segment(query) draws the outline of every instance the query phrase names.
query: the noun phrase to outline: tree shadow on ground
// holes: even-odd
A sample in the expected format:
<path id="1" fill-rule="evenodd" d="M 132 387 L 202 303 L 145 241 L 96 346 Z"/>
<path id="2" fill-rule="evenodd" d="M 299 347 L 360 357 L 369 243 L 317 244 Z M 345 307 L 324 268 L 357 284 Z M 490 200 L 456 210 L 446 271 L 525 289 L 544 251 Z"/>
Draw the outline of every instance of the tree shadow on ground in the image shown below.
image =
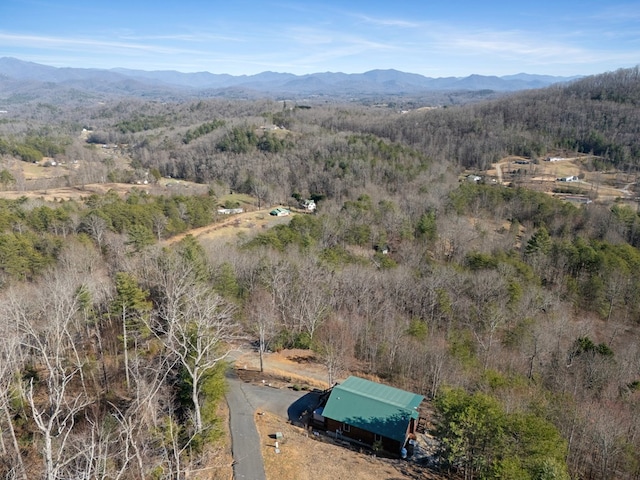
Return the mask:
<path id="1" fill-rule="evenodd" d="M 313 391 L 306 394 L 291 404 L 287 410 L 288 419 L 292 424 L 305 427 L 308 424 L 314 409 L 319 405 L 322 393 L 321 391 Z"/>

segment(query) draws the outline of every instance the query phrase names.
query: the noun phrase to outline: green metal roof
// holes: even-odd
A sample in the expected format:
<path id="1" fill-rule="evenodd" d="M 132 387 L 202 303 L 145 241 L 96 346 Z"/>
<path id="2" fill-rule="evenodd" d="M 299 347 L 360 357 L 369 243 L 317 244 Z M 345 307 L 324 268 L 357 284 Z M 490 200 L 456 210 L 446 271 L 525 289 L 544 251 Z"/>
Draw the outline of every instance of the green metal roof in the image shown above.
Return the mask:
<path id="1" fill-rule="evenodd" d="M 290 212 L 288 209 L 280 207 L 270 211 L 270 215 L 287 214 L 291 213 Z"/>
<path id="2" fill-rule="evenodd" d="M 411 418 L 417 419 L 419 415 L 417 409 L 424 397 L 413 393 L 353 376 L 349 376 L 342 384 L 334 386 L 322 414 L 325 417 L 357 427 L 400 442 L 404 442 L 408 424 Z"/>

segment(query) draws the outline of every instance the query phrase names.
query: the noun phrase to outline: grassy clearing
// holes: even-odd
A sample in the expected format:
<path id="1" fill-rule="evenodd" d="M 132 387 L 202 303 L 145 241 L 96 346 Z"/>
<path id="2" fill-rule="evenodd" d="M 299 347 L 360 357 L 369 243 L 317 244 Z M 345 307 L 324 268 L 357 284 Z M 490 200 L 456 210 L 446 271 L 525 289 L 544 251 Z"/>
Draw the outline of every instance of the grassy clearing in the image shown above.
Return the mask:
<path id="1" fill-rule="evenodd" d="M 261 442 L 267 480 L 378 480 L 382 479 L 405 480 L 420 478 L 428 479 L 428 472 L 423 476 L 407 476 L 387 461 L 373 456 L 367 453 L 361 453 L 323 439 L 316 439 L 312 434 L 301 428 L 293 426 L 284 420 L 267 412 L 254 415 Z M 274 432 L 281 432 L 284 436 L 278 440 L 279 453 L 276 454 Z"/>

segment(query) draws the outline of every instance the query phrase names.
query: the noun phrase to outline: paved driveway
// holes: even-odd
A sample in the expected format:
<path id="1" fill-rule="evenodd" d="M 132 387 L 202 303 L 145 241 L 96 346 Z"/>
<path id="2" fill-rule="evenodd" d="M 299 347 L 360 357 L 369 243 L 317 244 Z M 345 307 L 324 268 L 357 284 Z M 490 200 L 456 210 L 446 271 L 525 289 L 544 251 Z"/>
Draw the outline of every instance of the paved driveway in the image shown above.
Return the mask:
<path id="1" fill-rule="evenodd" d="M 242 382 L 236 378 L 229 377 L 229 387 L 226 396 L 230 412 L 230 427 L 232 443 L 232 450 L 234 461 L 233 465 L 234 479 L 261 480 L 266 480 L 263 461 L 260 446 L 260 441 L 254 419 L 254 410 L 245 395 Z"/>
<path id="2" fill-rule="evenodd" d="M 266 480 L 261 450 L 260 439 L 254 420 L 254 411 L 267 411 L 289 420 L 294 423 L 299 422 L 303 411 L 312 409 L 317 404 L 318 394 L 292 390 L 284 388 L 280 389 L 246 383 L 237 378 L 231 371 L 228 375 L 229 388 L 226 396 L 230 411 L 230 425 L 234 463 L 234 480 Z"/>

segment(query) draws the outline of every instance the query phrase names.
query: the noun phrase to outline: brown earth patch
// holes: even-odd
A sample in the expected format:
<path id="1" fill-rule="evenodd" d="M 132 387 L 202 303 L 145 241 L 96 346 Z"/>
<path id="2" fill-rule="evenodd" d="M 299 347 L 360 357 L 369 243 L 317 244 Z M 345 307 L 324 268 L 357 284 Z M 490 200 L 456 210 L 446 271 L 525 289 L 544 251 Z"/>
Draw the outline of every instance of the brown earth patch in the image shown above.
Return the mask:
<path id="1" fill-rule="evenodd" d="M 297 427 L 274 415 L 266 412 L 261 412 L 254 415 L 261 442 L 267 480 L 403 480 L 416 479 L 433 480 L 442 478 L 419 466 L 406 461 L 380 458 L 364 451 L 356 450 L 340 444 L 336 444 L 334 440 L 322 434 L 316 436 L 313 432 Z M 277 439 L 279 454 L 275 450 L 275 432 L 282 432 L 282 437 Z"/>
<path id="2" fill-rule="evenodd" d="M 81 200 L 95 194 L 102 195 L 112 191 L 122 196 L 134 189 L 146 192 L 153 195 L 166 195 L 171 193 L 190 194 L 206 193 L 206 185 L 190 184 L 183 182 L 172 184 L 146 184 L 106 183 L 80 185 L 56 188 L 45 188 L 4 191 L 0 192 L 0 198 L 13 200 L 24 197 L 29 198 L 40 198 L 46 201 L 75 200 Z"/>
<path id="3" fill-rule="evenodd" d="M 246 351 L 236 358 L 235 363 L 240 377 L 244 374 L 249 375 L 253 372 L 260 373 L 260 375 L 269 374 L 277 378 L 284 379 L 291 384 L 305 385 L 311 388 L 325 389 L 329 387 L 327 382 L 328 376 L 326 369 L 322 364 L 318 363 L 314 352 L 310 350 L 294 349 L 286 349 L 279 352 L 266 353 L 263 359 L 264 373 L 259 372 L 259 358 L 258 353 L 252 350 Z M 263 378 L 258 376 L 259 382 Z"/>
<path id="4" fill-rule="evenodd" d="M 558 190 L 571 189 L 573 195 L 579 194 L 587 196 L 595 201 L 606 203 L 619 199 L 629 199 L 634 193 L 631 187 L 636 185 L 631 178 L 620 178 L 620 172 L 590 172 L 586 167 L 587 155 L 571 156 L 561 156 L 563 160 L 552 162 L 541 160 L 536 162 L 528 158 L 517 156 L 509 156 L 502 159 L 483 174 L 490 178 L 489 182 L 494 183 L 512 184 L 533 190 L 552 194 Z M 556 179 L 570 176 L 577 176 L 581 179 L 577 182 L 560 182 Z M 556 196 L 562 197 L 563 195 L 556 193 Z"/>
<path id="5" fill-rule="evenodd" d="M 184 234 L 175 236 L 166 241 L 170 244 L 180 241 L 185 236 L 189 234 L 201 240 L 231 239 L 251 236 L 279 224 L 286 224 L 291 220 L 292 216 L 278 217 L 269 215 L 270 208 L 261 210 L 251 211 L 238 214 L 228 215 L 220 215 L 218 223 L 211 224 L 203 227 L 190 230 Z"/>
<path id="6" fill-rule="evenodd" d="M 217 416 L 220 421 L 219 425 L 223 432 L 221 440 L 213 445 L 208 447 L 204 454 L 205 457 L 204 462 L 206 466 L 198 472 L 194 472 L 193 479 L 224 480 L 233 480 L 233 459 L 230 442 L 229 413 L 229 409 L 226 402 L 222 401 L 218 403 L 217 412 Z"/>

